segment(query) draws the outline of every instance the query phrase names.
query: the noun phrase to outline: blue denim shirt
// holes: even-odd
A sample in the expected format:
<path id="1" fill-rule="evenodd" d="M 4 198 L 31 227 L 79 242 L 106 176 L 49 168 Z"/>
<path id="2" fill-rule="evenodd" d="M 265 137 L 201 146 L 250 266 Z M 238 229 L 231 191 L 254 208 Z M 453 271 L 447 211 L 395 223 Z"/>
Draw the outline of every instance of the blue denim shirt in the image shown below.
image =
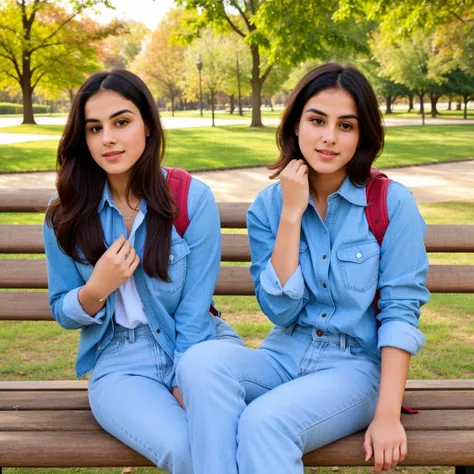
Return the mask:
<path id="1" fill-rule="evenodd" d="M 150 326 L 157 341 L 174 362 L 175 371 L 182 354 L 190 347 L 199 342 L 215 338 L 216 332 L 213 316 L 208 312 L 219 273 L 221 252 L 220 222 L 218 209 L 212 193 L 207 185 L 193 177 L 189 188 L 188 203 L 189 226 L 182 239 L 173 226 L 169 269 L 170 282 L 148 277 L 140 263 L 133 277 Z M 44 224 L 44 237 L 48 272 L 49 300 L 55 320 L 65 329 L 81 329 L 80 340 L 76 365 L 77 378 L 82 377 L 93 368 L 99 355 L 113 337 L 113 317 L 115 309 L 115 291 L 107 298 L 105 306 L 92 318 L 83 309 L 78 300 L 78 292 L 91 276 L 93 269 L 91 265 L 77 263 L 59 248 L 53 229 Z M 121 234 L 127 235 L 125 223 L 120 212 L 114 204 L 108 185 L 106 184 L 98 210 L 108 248 Z M 146 218 L 136 229 L 135 248 L 142 262 L 146 233 Z M 143 199 L 140 203 L 140 211 L 146 215 L 147 207 Z"/>
<path id="2" fill-rule="evenodd" d="M 247 222 L 252 259 L 251 272 L 258 301 L 262 310 L 275 325 L 286 327 L 294 323 L 316 328 L 328 333 L 342 333 L 355 337 L 374 358 L 380 360 L 380 349 L 384 346 L 392 346 L 414 354 L 420 350 L 426 340 L 418 328 L 419 309 L 430 297 L 425 285 L 428 267 L 428 260 L 424 244 L 426 227 L 410 191 L 398 182 L 392 182 L 388 188 L 387 203 L 390 222 L 381 247 L 370 231 L 365 214 L 367 204 L 365 187 L 354 186 L 347 176 L 338 191 L 329 196 L 326 219 L 322 221 L 311 198 L 303 215 L 299 254 L 299 265 L 283 287 L 272 265 L 271 260 L 283 205 L 280 183 L 274 183 L 260 192 L 248 211 Z M 380 288 L 379 314 L 376 319 L 372 303 L 377 289 Z M 377 318 L 381 324 L 378 329 Z"/>

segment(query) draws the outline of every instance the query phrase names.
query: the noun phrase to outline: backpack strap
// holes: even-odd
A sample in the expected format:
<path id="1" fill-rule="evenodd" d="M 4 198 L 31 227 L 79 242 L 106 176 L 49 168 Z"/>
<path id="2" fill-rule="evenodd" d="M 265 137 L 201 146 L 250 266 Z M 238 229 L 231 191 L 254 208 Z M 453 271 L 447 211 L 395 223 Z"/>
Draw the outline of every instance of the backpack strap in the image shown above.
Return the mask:
<path id="1" fill-rule="evenodd" d="M 189 225 L 188 208 L 187 209 L 189 189 L 191 181 L 191 175 L 186 171 L 180 168 L 173 168 L 163 167 L 167 172 L 167 176 L 166 181 L 177 206 L 178 213 L 173 222 L 178 233 L 182 238 Z"/>
<path id="2" fill-rule="evenodd" d="M 178 210 L 178 214 L 174 219 L 173 223 L 179 235 L 183 238 L 184 235 L 190 223 L 188 213 L 188 199 L 189 189 L 192 177 L 190 173 L 180 168 L 175 168 L 163 167 L 167 172 L 166 182 L 175 201 Z M 210 313 L 217 317 L 221 317 L 221 312 L 211 305 L 209 309 Z"/>
<path id="3" fill-rule="evenodd" d="M 380 245 L 382 245 L 383 239 L 387 228 L 389 224 L 389 220 L 387 206 L 387 193 L 389 185 L 391 181 L 384 173 L 372 167 L 371 172 L 371 178 L 366 188 L 366 197 L 368 205 L 365 209 L 366 217 L 371 231 Z"/>

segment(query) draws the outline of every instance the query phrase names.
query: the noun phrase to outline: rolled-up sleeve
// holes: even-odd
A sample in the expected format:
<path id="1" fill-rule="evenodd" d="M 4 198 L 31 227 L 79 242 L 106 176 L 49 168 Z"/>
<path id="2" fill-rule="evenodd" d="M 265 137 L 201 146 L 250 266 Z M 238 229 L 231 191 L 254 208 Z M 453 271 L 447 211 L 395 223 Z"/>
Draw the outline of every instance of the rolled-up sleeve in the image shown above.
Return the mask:
<path id="1" fill-rule="evenodd" d="M 378 348 L 389 346 L 398 348 L 414 355 L 422 348 L 425 342 L 425 337 L 418 328 L 421 306 L 429 300 L 429 292 L 425 286 L 429 264 L 424 242 L 426 225 L 418 210 L 415 200 L 409 190 L 399 183 L 392 182 L 388 190 L 387 201 L 390 224 L 387 229 L 381 248 L 379 283 L 380 297 L 378 304 L 381 311 L 377 317 L 381 324 L 378 333 Z"/>
<path id="2" fill-rule="evenodd" d="M 299 265 L 283 287 L 271 263 L 271 257 L 275 243 L 275 238 L 272 231 L 261 199 L 259 195 L 247 212 L 247 222 L 251 259 L 250 271 L 253 279 L 255 292 L 259 304 L 262 310 L 273 323 L 280 326 L 288 326 L 294 322 L 309 299 L 308 291 L 305 285 L 301 269 Z"/>
<path id="3" fill-rule="evenodd" d="M 79 290 L 85 283 L 81 276 L 73 259 L 64 253 L 59 246 L 53 229 L 45 223 L 43 229 L 47 267 L 49 296 L 49 302 L 54 319 L 65 329 L 79 329 L 85 326 L 96 324 L 101 324 L 106 312 L 105 307 L 92 317 L 85 312 L 80 303 L 78 297 Z"/>

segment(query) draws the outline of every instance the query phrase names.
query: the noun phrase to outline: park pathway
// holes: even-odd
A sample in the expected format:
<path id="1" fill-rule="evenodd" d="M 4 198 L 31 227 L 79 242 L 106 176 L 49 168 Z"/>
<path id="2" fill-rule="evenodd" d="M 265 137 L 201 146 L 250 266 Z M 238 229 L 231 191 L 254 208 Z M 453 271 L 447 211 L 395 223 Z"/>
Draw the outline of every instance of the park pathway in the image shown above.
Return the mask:
<path id="1" fill-rule="evenodd" d="M 404 184 L 413 192 L 418 204 L 459 200 L 465 200 L 474 201 L 474 161 L 463 161 L 430 165 L 396 168 L 384 170 L 391 178 Z M 268 170 L 262 167 L 218 171 L 198 172 L 192 173 L 210 186 L 217 200 L 222 202 L 237 201 L 251 202 L 256 197 L 257 193 L 271 182 L 268 178 Z M 55 172 L 37 172 L 33 173 L 16 173 L 0 174 L 0 189 L 15 188 L 54 188 L 55 178 Z"/>

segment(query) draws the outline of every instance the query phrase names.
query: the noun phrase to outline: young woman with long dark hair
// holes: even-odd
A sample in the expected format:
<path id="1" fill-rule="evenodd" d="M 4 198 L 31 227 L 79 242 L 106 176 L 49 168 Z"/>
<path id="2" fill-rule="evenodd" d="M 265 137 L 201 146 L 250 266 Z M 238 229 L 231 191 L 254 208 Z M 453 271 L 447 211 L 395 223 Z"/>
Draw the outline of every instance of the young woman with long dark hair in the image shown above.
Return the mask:
<path id="1" fill-rule="evenodd" d="M 409 190 L 395 181 L 389 184 L 386 200 L 389 223 L 381 246 L 371 231 L 366 214 L 367 203 L 366 188 L 371 179 L 371 166 L 383 148 L 384 132 L 376 97 L 368 81 L 357 69 L 336 64 L 324 64 L 303 77 L 288 100 L 277 135 L 280 157 L 270 168 L 280 180 L 261 191 L 249 209 L 247 219 L 252 261 L 250 268 L 260 308 L 275 325 L 257 351 L 217 341 L 208 341 L 193 347 L 185 354 L 177 373 L 188 417 L 195 474 L 303 474 L 302 455 L 367 427 L 364 446 L 367 461 L 373 457 L 376 472 L 396 466 L 407 454 L 406 434 L 399 418 L 410 357 L 418 352 L 424 344 L 424 335 L 418 330 L 419 307 L 429 299 L 429 293 L 425 286 L 428 264 L 424 243 L 425 225 Z M 377 288 L 380 293 L 378 315 L 373 305 Z"/>
<path id="2" fill-rule="evenodd" d="M 211 191 L 204 183 L 192 177 L 189 187 L 187 205 L 189 224 L 183 236 L 179 234 L 173 223 L 178 210 L 166 181 L 167 171 L 161 165 L 164 156 L 165 140 L 157 109 L 149 90 L 140 78 L 125 70 L 95 73 L 81 86 L 74 100 L 58 151 L 57 196 L 53 198 L 47 210 L 44 231 L 51 308 L 55 320 L 66 329 L 81 329 L 81 334 L 76 366 L 77 377 L 82 377 L 92 370 L 89 386 L 89 396 L 92 412 L 104 429 L 151 460 L 158 466 L 175 474 L 192 474 L 187 422 L 175 376 L 182 354 L 197 343 L 219 337 L 243 344 L 227 324 L 209 312 L 219 271 L 221 255 L 219 213 Z"/>

